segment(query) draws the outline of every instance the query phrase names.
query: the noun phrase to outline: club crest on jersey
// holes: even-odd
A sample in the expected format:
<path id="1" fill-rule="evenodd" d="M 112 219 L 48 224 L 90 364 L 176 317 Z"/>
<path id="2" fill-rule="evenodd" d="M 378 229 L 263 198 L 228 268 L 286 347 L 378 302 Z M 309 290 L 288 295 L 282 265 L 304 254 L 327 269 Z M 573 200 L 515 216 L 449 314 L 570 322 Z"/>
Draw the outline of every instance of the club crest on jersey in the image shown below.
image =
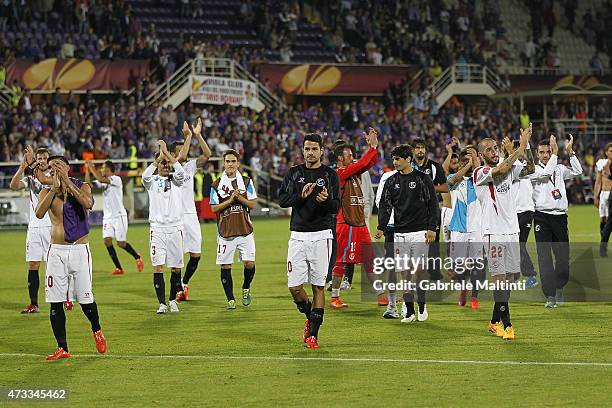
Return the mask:
<path id="1" fill-rule="evenodd" d="M 229 195 L 230 194 L 230 190 L 228 186 L 227 185 L 223 185 L 222 189 L 225 194 L 225 195 Z"/>
<path id="2" fill-rule="evenodd" d="M 412 181 L 414 182 L 410 182 L 409 184 L 409 188 L 413 189 L 416 188 L 416 182 Z"/>
<path id="3" fill-rule="evenodd" d="M 316 185 L 320 187 L 323 187 L 325 184 L 325 182 L 323 178 L 320 178 L 316 180 Z"/>

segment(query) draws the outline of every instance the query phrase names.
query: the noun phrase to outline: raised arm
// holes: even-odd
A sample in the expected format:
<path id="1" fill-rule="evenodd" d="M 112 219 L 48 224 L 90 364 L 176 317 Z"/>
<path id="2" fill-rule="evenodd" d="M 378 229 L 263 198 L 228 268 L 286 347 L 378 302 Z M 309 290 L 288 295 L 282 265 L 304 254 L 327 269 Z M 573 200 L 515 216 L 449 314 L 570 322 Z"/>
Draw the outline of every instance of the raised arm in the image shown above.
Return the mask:
<path id="1" fill-rule="evenodd" d="M 8 187 L 12 190 L 17 191 L 23 190 L 26 186 L 23 181 L 25 169 L 28 167 L 25 156 L 24 156 L 17 171 L 12 178 Z"/>
<path id="2" fill-rule="evenodd" d="M 100 174 L 92 163 L 88 160 L 86 162 L 86 179 L 88 174 L 88 171 L 91 172 L 97 181 L 101 183 L 107 184 L 111 184 L 111 179 L 107 177 Z"/>
<path id="3" fill-rule="evenodd" d="M 65 191 L 76 199 L 83 208 L 88 209 L 92 209 L 94 200 L 91 191 L 91 187 L 85 182 L 80 188 L 76 186 L 68 176 L 68 166 L 63 163 L 54 162 L 54 171 L 58 176 L 62 185 L 63 185 Z"/>
<path id="4" fill-rule="evenodd" d="M 369 133 L 365 137 L 366 142 L 370 147 L 368 150 L 357 162 L 350 164 L 342 169 L 341 174 L 342 179 L 347 179 L 355 175 L 360 175 L 376 164 L 378 157 L 377 147 L 378 145 L 377 133 L 375 129 L 369 127 Z"/>
<path id="5" fill-rule="evenodd" d="M 141 176 L 143 185 L 148 189 L 151 185 L 152 180 L 156 167 L 155 162 L 151 164 L 143 171 L 143 172 Z"/>
<path id="6" fill-rule="evenodd" d="M 459 143 L 458 138 L 454 137 L 451 139 L 451 143 L 447 144 L 446 143 L 446 148 L 447 154 L 445 159 L 443 163 L 442 162 L 442 167 L 444 171 L 446 176 L 448 176 L 450 172 L 450 164 L 452 159 L 453 151 L 453 146 L 457 145 L 459 147 Z"/>
<path id="7" fill-rule="evenodd" d="M 202 153 L 196 160 L 196 165 L 199 167 L 203 166 L 209 159 L 212 155 L 212 152 L 208 145 L 201 134 L 202 126 L 201 118 L 199 118 L 194 129 L 194 133 L 197 139 L 201 149 Z"/>
<path id="8" fill-rule="evenodd" d="M 521 129 L 521 133 L 520 142 L 519 148 L 511 154 L 500 164 L 492 169 L 492 176 L 495 177 L 506 174 L 512 169 L 514 164 L 519 157 L 524 153 L 527 146 L 530 140 L 531 136 L 530 128 L 526 129 Z"/>
<path id="9" fill-rule="evenodd" d="M 576 156 L 573 147 L 573 142 L 574 140 L 572 134 L 569 135 L 570 139 L 568 143 L 567 142 L 566 151 L 570 158 L 570 162 L 571 168 L 567 168 L 566 166 L 563 166 L 563 176 L 564 180 L 570 179 L 578 176 L 583 174 L 583 169 L 580 162 Z"/>
<path id="10" fill-rule="evenodd" d="M 187 159 L 189 151 L 191 144 L 192 137 L 192 133 L 189 126 L 187 122 L 185 121 L 183 126 L 182 131 L 184 138 L 184 142 L 182 147 L 177 157 L 177 161 L 184 161 Z"/>

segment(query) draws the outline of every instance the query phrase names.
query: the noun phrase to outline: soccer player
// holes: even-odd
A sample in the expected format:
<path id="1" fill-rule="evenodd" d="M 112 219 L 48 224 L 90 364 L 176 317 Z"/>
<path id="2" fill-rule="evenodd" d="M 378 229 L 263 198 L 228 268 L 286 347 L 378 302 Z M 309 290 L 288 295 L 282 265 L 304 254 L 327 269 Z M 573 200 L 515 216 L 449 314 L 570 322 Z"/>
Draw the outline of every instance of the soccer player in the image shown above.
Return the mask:
<path id="1" fill-rule="evenodd" d="M 176 296 L 181 290 L 181 269 L 183 265 L 183 225 L 184 213 L 181 187 L 184 181 L 185 173 L 183 168 L 174 156 L 169 153 L 164 140 L 158 140 L 160 149 L 155 162 L 148 166 L 142 174 L 142 184 L 148 192 L 149 200 L 150 246 L 150 253 L 153 269 L 153 281 L 155 290 L 159 303 L 157 314 L 163 314 L 169 312 L 179 312 Z M 165 291 L 165 283 L 163 273 L 164 265 L 171 269 L 171 273 L 169 297 L 169 308 L 166 304 Z M 171 167 L 175 173 L 170 174 Z"/>
<path id="2" fill-rule="evenodd" d="M 186 162 L 191 145 L 192 133 L 187 122 L 184 122 L 183 133 L 185 140 L 181 142 L 175 142 L 173 145 L 173 152 L 183 167 L 185 173 L 184 180 L 181 188 L 184 212 L 184 233 L 183 237 L 184 243 L 184 252 L 189 254 L 190 258 L 185 269 L 185 273 L 182 279 L 181 284 L 182 289 L 177 295 L 177 301 L 189 300 L 190 293 L 188 285 L 198 266 L 201 255 L 202 238 L 200 225 L 195 204 L 194 187 L 194 178 L 198 168 L 202 167 L 208 160 L 211 155 L 211 151 L 201 134 L 202 127 L 202 123 L 199 117 L 197 123 L 193 128 L 193 132 L 198 140 L 202 153 L 198 158 L 187 161 Z"/>
<path id="3" fill-rule="evenodd" d="M 375 234 L 375 239 L 378 240 L 384 235 L 385 240 L 384 241 L 385 257 L 389 258 L 393 258 L 395 253 L 394 246 L 394 216 L 393 209 L 391 209 L 391 213 L 387 225 L 383 226 L 383 230 L 377 230 Z M 395 319 L 399 317 L 396 300 L 396 292 L 389 289 L 387 308 L 383 315 L 383 318 L 390 319 Z M 386 181 L 392 176 L 397 173 L 397 170 L 392 170 L 384 173 L 381 177 L 376 192 L 375 202 L 378 209 L 380 207 L 380 202 Z M 390 283 L 396 283 L 396 273 L 394 269 L 391 269 L 386 271 Z"/>
<path id="4" fill-rule="evenodd" d="M 332 278 L 332 296 L 331 307 L 336 308 L 343 308 L 349 306 L 340 299 L 340 286 L 348 264 L 356 264 L 361 262 L 361 244 L 372 243 L 369 231 L 365 222 L 364 199 L 361 187 L 361 174 L 368 171 L 378 160 L 377 148 L 378 144 L 378 133 L 371 127 L 369 133 L 365 135 L 366 143 L 370 146 L 368 150 L 357 162 L 353 163 L 353 156 L 351 148 L 347 144 L 338 146 L 334 152 L 337 159 L 337 172 L 340 180 L 341 194 L 341 207 L 337 215 L 336 231 L 338 251 Z"/>
<path id="5" fill-rule="evenodd" d="M 298 310 L 306 316 L 303 339 L 307 348 L 318 348 L 318 331 L 323 322 L 325 301 L 324 288 L 326 276 L 331 259 L 330 255 L 333 236 L 332 230 L 336 227 L 334 217 L 340 207 L 340 198 L 339 177 L 334 170 L 322 165 L 323 143 L 320 134 L 305 134 L 303 149 L 305 163 L 291 167 L 286 174 L 279 190 L 279 203 L 282 208 L 292 208 L 290 226 L 291 234 L 288 246 L 287 266 L 288 286 Z M 312 284 L 313 298 L 312 303 L 302 286 L 307 283 Z"/>
<path id="6" fill-rule="evenodd" d="M 474 183 L 471 177 L 472 171 L 480 165 L 476 150 L 472 147 L 468 147 L 459 154 L 459 169 L 456 173 L 448 175 L 448 184 L 455 197 L 454 208 L 449 226 L 451 235 L 450 254 L 451 258 L 460 262 L 469 258 L 474 259 L 483 258 L 483 240 L 481 232 L 481 224 L 482 210 L 476 195 Z M 479 309 L 477 282 L 484 279 L 485 270 L 476 267 L 469 272 L 473 287 L 470 305 L 472 309 Z M 467 291 L 462 290 L 460 294 L 459 305 L 465 307 Z M 466 278 L 466 273 L 454 273 L 462 280 Z"/>
<path id="7" fill-rule="evenodd" d="M 547 300 L 545 304 L 546 308 L 554 308 L 564 303 L 563 290 L 569 279 L 569 241 L 567 215 L 568 203 L 565 185 L 565 181 L 582 174 L 583 170 L 581 165 L 573 150 L 573 138 L 570 133 L 565 149 L 570 159 L 571 169 L 558 163 L 558 148 L 555 137 L 551 136 L 549 142 L 540 141 L 537 152 L 538 162 L 535 172 L 531 177 L 533 183 L 535 208 L 534 218 L 536 246 L 543 293 Z M 553 252 L 555 257 L 555 261 L 553 266 Z"/>
<path id="8" fill-rule="evenodd" d="M 529 176 L 524 175 L 533 173 L 535 166 L 532 152 L 528 143 L 523 156 L 519 157 L 524 166 L 519 178 L 512 183 L 512 193 L 515 197 L 517 214 L 520 229 L 519 240 L 521 259 L 520 269 L 522 275 L 526 277 L 525 283 L 527 288 L 537 286 L 538 283 L 534 266 L 526 246 L 533 221 L 533 214 L 535 209 L 533 198 L 533 185 Z M 510 142 L 509 138 L 505 137 L 503 141 L 507 155 L 511 155 L 520 144 L 519 141 Z M 517 280 L 520 277 L 516 276 Z"/>
<path id="9" fill-rule="evenodd" d="M 66 331 L 66 319 L 63 302 L 75 300 L 79 302 L 84 313 L 90 322 L 98 353 L 106 353 L 107 343 L 100 326 L 98 311 L 92 289 L 92 261 L 88 241 L 89 228 L 88 213 L 94 204 L 90 185 L 68 176 L 69 164 L 63 156 L 51 156 L 48 161 L 51 168 L 52 186 L 41 191 L 38 204 L 35 211 L 37 218 L 42 219 L 48 212 L 52 224 L 50 245 L 47 262 L 45 285 L 46 302 L 50 304 L 50 319 L 52 328 L 58 347 L 55 353 L 47 356 L 47 360 L 57 360 L 71 357 L 67 344 Z"/>
<path id="10" fill-rule="evenodd" d="M 245 307 L 251 304 L 250 286 L 255 274 L 255 244 L 252 223 L 248 212 L 256 206 L 257 197 L 252 179 L 248 177 L 243 177 L 239 170 L 240 154 L 234 150 L 230 149 L 223 152 L 224 170 L 220 178 L 213 182 L 210 195 L 211 210 L 216 213 L 218 229 L 217 246 L 217 257 L 216 264 L 221 266 L 221 281 L 228 301 L 227 310 L 232 310 L 236 308 L 231 270 L 236 250 L 238 251 L 238 260 L 244 262 L 244 279 L 242 287 L 242 302 Z"/>
<path id="11" fill-rule="evenodd" d="M 453 152 L 453 147 L 456 146 L 460 148 L 459 140 L 454 136 L 446 145 L 447 155 L 442 165 L 446 177 L 459 171 L 459 155 Z M 454 204 L 456 200 L 455 193 L 449 184 L 450 202 L 450 207 L 442 207 L 441 212 L 441 227 L 443 236 L 446 243 L 450 244 L 451 240 L 451 232 L 449 228 L 454 209 Z"/>
<path id="12" fill-rule="evenodd" d="M 103 189 L 103 236 L 104 244 L 116 268 L 111 275 L 118 275 L 125 274 L 112 243 L 113 238 L 117 241 L 117 245 L 126 251 L 135 259 L 138 272 L 142 272 L 144 265 L 142 258 L 127 241 L 127 234 L 128 226 L 127 213 L 123 204 L 123 184 L 121 178 L 115 174 L 115 164 L 108 159 L 103 165 L 99 173 L 89 159 L 87 160 L 85 170 L 85 182 L 90 183 L 91 173 L 95 178 L 92 185 Z"/>
<path id="13" fill-rule="evenodd" d="M 39 272 L 41 261 L 46 260 L 51 237 L 51 223 L 48 213 L 41 219 L 37 218 L 35 212 L 39 199 L 39 195 L 43 188 L 43 184 L 38 180 L 37 175 L 47 173 L 49 153 L 45 148 L 37 149 L 35 155 L 32 148 L 28 147 L 17 171 L 11 180 L 9 187 L 16 192 L 25 188 L 29 189 L 29 219 L 26 240 L 26 254 L 25 259 L 28 264 L 28 289 L 30 302 L 21 312 L 22 314 L 35 313 L 39 312 L 38 298 L 39 284 Z"/>
<path id="14" fill-rule="evenodd" d="M 427 145 L 424 139 L 413 139 L 414 157 L 411 167 L 428 175 L 432 179 L 436 192 L 440 193 L 442 200 L 441 207 L 438 211 L 438 219 L 437 226 L 435 230 L 435 240 L 429 247 L 429 255 L 433 257 L 439 257 L 440 253 L 440 249 L 439 245 L 440 239 L 440 227 L 443 218 L 445 223 L 452 211 L 451 199 L 444 170 L 440 164 L 427 158 Z M 431 280 L 438 280 L 442 279 L 438 263 L 434 262 L 429 266 L 428 270 Z"/>
<path id="15" fill-rule="evenodd" d="M 378 223 L 376 238 L 380 238 L 389 224 L 392 212 L 394 216 L 394 241 L 395 255 L 398 259 L 402 259 L 406 256 L 413 261 L 416 266 L 412 271 L 404 265 L 397 265 L 397 272 L 402 272 L 404 280 L 411 281 L 417 285 L 418 321 L 425 321 L 428 317 L 425 291 L 419 287 L 420 282 L 426 279 L 424 269 L 421 265 L 427 264 L 428 245 L 435 241 L 435 231 L 438 219 L 438 203 L 433 183 L 429 175 L 415 170 L 412 166 L 413 154 L 413 147 L 407 144 L 403 144 L 394 148 L 391 153 L 393 164 L 397 172 L 386 180 L 379 204 Z M 413 303 L 414 297 L 413 291 L 409 287 L 403 294 L 404 303 L 402 309 L 402 323 L 409 323 L 415 320 L 415 312 Z M 388 307 L 394 304 L 390 298 Z"/>
<path id="16" fill-rule="evenodd" d="M 478 148 L 480 157 L 484 162 L 484 166 L 480 166 L 475 169 L 472 175 L 477 197 L 482 208 L 481 229 L 483 236 L 489 271 L 496 284 L 503 285 L 512 280 L 515 274 L 520 272 L 519 228 L 516 213 L 516 201 L 511 191 L 512 182 L 518 179 L 523 168 L 523 164 L 517 160 L 524 152 L 531 137 L 531 131 L 527 129 L 521 129 L 520 145 L 517 150 L 500 163 L 499 148 L 494 139 L 486 138 L 479 143 Z M 509 305 L 510 291 L 500 285 L 493 292 L 495 302 L 491 320 L 488 325 L 488 330 L 505 340 L 511 340 L 516 337 L 510 319 Z"/>
<path id="17" fill-rule="evenodd" d="M 612 143 L 608 143 L 605 147 L 606 158 L 598 160 L 596 164 L 597 175 L 596 176 L 594 191 L 594 204 L 599 209 L 601 241 L 600 246 L 600 257 L 607 257 L 608 238 L 605 237 L 603 233 L 603 229 L 606 224 L 609 212 L 608 203 L 609 202 L 610 190 L 612 190 L 612 181 L 610 165 L 612 164 Z"/>

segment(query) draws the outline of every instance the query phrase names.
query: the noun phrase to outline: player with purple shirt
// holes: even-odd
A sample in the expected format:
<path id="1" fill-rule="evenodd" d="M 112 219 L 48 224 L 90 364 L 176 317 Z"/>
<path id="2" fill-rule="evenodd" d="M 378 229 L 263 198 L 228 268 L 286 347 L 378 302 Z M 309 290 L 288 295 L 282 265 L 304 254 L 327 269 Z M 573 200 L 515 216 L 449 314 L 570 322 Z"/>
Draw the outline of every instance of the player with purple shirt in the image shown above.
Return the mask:
<path id="1" fill-rule="evenodd" d="M 105 353 L 107 349 L 107 343 L 100 326 L 98 312 L 92 291 L 92 263 L 88 240 L 89 229 L 88 212 L 92 207 L 94 202 L 89 185 L 68 176 L 69 164 L 64 156 L 51 156 L 48 161 L 51 171 L 52 185 L 41 192 L 35 215 L 41 220 L 48 211 L 51 221 L 51 244 L 49 249 L 46 272 L 45 289 L 46 302 L 50 304 L 50 322 L 59 348 L 52 354 L 47 356 L 47 360 L 56 360 L 70 357 L 66 337 L 66 320 L 63 303 L 74 299 L 79 302 L 85 315 L 89 319 L 98 352 Z"/>

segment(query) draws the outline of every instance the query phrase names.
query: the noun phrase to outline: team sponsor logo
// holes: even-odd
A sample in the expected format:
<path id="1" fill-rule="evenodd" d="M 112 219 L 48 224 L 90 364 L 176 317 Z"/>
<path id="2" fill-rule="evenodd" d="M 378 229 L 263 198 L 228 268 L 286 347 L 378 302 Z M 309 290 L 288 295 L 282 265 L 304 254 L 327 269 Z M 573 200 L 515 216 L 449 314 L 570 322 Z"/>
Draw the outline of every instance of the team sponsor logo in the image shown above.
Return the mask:
<path id="1" fill-rule="evenodd" d="M 323 187 L 325 184 L 325 182 L 323 178 L 320 178 L 316 180 L 316 185 L 320 187 Z"/>
<path id="2" fill-rule="evenodd" d="M 352 196 L 350 197 L 351 201 L 351 205 L 358 205 L 356 206 L 364 205 L 364 197 L 356 196 Z"/>
<path id="3" fill-rule="evenodd" d="M 529 223 L 527 224 L 526 225 L 527 228 L 531 228 L 531 223 Z"/>
<path id="4" fill-rule="evenodd" d="M 416 188 L 416 182 L 412 181 L 414 182 L 410 182 L 409 184 L 409 188 L 412 189 Z"/>
<path id="5" fill-rule="evenodd" d="M 499 185 L 496 190 L 499 193 L 506 193 L 510 191 L 511 187 L 509 183 L 504 183 L 500 185 Z"/>

